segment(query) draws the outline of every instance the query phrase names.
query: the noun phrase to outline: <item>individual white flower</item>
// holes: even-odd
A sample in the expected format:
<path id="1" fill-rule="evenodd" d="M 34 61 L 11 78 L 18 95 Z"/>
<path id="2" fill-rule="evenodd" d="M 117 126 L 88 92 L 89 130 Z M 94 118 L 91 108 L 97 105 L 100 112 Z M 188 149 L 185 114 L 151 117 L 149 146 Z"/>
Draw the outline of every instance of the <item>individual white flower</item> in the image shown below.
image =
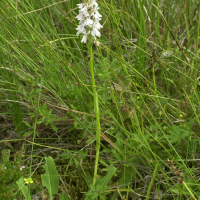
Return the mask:
<path id="1" fill-rule="evenodd" d="M 25 167 L 26 166 L 21 166 L 20 168 L 21 172 Z"/>
<path id="2" fill-rule="evenodd" d="M 90 31 L 88 32 L 85 34 L 84 34 L 82 39 L 81 42 L 86 43 L 88 38 L 88 36 L 90 33 Z"/>
<path id="3" fill-rule="evenodd" d="M 81 4 L 77 4 L 80 10 L 81 9 L 82 9 L 84 5 L 82 2 Z"/>
<path id="4" fill-rule="evenodd" d="M 96 20 L 93 24 L 93 28 L 99 29 L 102 28 L 102 25 L 97 21 Z"/>
<path id="5" fill-rule="evenodd" d="M 86 43 L 90 34 L 92 35 L 95 41 L 96 41 L 96 37 L 100 37 L 101 35 L 99 30 L 103 27 L 102 26 L 99 22 L 100 21 L 102 16 L 98 11 L 99 8 L 97 3 L 96 0 L 87 0 L 86 2 L 79 4 L 77 4 L 79 8 L 79 15 L 76 16 L 76 17 L 79 21 L 79 26 L 75 29 L 77 30 L 77 34 L 75 35 L 80 36 L 78 35 L 83 34 L 83 38 L 82 38 L 81 42 Z"/>
<path id="6" fill-rule="evenodd" d="M 78 16 L 75 17 L 80 21 L 85 17 L 89 17 L 89 13 L 88 12 L 86 13 L 81 12 Z"/>
<path id="7" fill-rule="evenodd" d="M 98 29 L 97 28 L 93 28 L 92 32 L 91 30 L 91 35 L 96 38 L 96 36 L 100 37 L 101 35 Z"/>
<path id="8" fill-rule="evenodd" d="M 95 19 L 95 20 L 99 21 L 101 19 L 102 15 L 97 11 L 93 13 L 93 15 Z"/>
<path id="9" fill-rule="evenodd" d="M 81 8 L 83 9 L 80 10 L 81 13 L 87 14 L 88 12 L 88 8 L 85 6 Z"/>
<path id="10" fill-rule="evenodd" d="M 87 26 L 91 27 L 91 24 L 92 26 L 94 22 L 92 22 L 94 21 L 89 18 L 88 18 L 84 21 L 83 25 L 84 27 Z"/>
<path id="11" fill-rule="evenodd" d="M 79 25 L 76 29 L 78 31 L 76 35 L 79 36 L 80 33 L 84 33 L 85 35 L 86 32 L 85 27 L 83 25 Z"/>
<path id="12" fill-rule="evenodd" d="M 90 1 L 90 7 L 94 7 L 95 9 L 99 9 L 98 5 L 96 1 L 97 0 L 92 0 L 94 1 Z"/>
<path id="13" fill-rule="evenodd" d="M 87 41 L 87 35 L 83 35 L 83 37 L 81 41 L 81 42 L 86 43 Z"/>

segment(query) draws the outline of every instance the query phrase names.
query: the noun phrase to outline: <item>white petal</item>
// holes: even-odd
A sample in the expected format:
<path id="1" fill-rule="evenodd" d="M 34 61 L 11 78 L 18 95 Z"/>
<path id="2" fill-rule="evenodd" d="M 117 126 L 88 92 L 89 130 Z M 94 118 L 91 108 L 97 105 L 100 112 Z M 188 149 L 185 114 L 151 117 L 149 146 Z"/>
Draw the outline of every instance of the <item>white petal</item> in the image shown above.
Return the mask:
<path id="1" fill-rule="evenodd" d="M 81 13 L 75 17 L 80 21 L 84 20 L 84 15 L 85 14 Z"/>
<path id="2" fill-rule="evenodd" d="M 95 1 L 97 0 L 92 0 L 90 4 L 90 6 L 94 6 L 92 7 L 97 8 L 98 6 L 97 2 Z"/>
<path id="3" fill-rule="evenodd" d="M 93 24 L 93 28 L 94 27 L 98 29 L 102 28 L 103 26 L 97 21 L 96 20 Z"/>
<path id="4" fill-rule="evenodd" d="M 91 35 L 94 37 L 98 36 L 99 38 L 101 35 L 99 31 L 99 30 L 94 28 L 91 32 Z"/>
<path id="5" fill-rule="evenodd" d="M 85 27 L 81 25 L 80 25 L 75 29 L 78 31 L 76 35 L 77 35 L 77 36 L 81 33 L 85 34 L 86 32 Z"/>
<path id="6" fill-rule="evenodd" d="M 98 11 L 97 11 L 93 13 L 93 15 L 96 20 L 100 20 L 102 16 Z"/>
<path id="7" fill-rule="evenodd" d="M 80 8 L 78 9 L 82 9 L 84 7 L 84 3 L 81 3 L 79 4 L 76 5 Z"/>
<path id="8" fill-rule="evenodd" d="M 87 35 L 84 35 L 81 41 L 81 43 L 86 43 L 87 41 Z"/>
<path id="9" fill-rule="evenodd" d="M 86 6 L 81 9 L 80 8 L 80 12 L 88 12 L 88 10 Z"/>
<path id="10" fill-rule="evenodd" d="M 89 18 L 88 18 L 85 20 L 83 25 L 85 26 L 89 26 L 93 25 L 93 20 L 92 20 Z"/>

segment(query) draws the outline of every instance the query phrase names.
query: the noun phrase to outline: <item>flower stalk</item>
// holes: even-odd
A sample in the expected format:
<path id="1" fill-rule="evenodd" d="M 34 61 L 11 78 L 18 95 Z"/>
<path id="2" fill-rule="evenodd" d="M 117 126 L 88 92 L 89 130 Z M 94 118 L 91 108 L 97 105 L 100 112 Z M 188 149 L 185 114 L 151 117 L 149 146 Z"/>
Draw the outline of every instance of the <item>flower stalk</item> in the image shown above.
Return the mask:
<path id="1" fill-rule="evenodd" d="M 86 0 L 88 1 L 84 1 L 84 3 L 78 4 L 79 10 L 79 14 L 76 18 L 80 21 L 79 26 L 75 29 L 79 32 L 77 32 L 77 37 L 79 34 L 83 34 L 83 38 L 82 38 L 81 42 L 86 43 L 89 39 L 88 49 L 90 53 L 90 59 L 89 64 L 91 76 L 91 80 L 92 84 L 94 101 L 94 105 L 96 120 L 96 155 L 94 171 L 93 184 L 95 186 L 98 175 L 97 173 L 98 167 L 99 158 L 100 146 L 100 140 L 101 136 L 100 131 L 101 127 L 100 126 L 100 116 L 99 109 L 98 94 L 96 89 L 94 72 L 94 68 L 93 63 L 94 63 L 93 54 L 93 50 L 92 45 L 93 47 L 93 42 L 97 44 L 96 37 L 100 37 L 101 35 L 99 30 L 103 27 L 102 26 L 99 22 L 100 21 L 102 16 L 98 11 L 99 8 L 97 3 L 96 0 Z"/>
<path id="2" fill-rule="evenodd" d="M 92 84 L 94 99 L 94 104 L 96 120 L 96 154 L 95 165 L 94 172 L 93 185 L 97 184 L 96 183 L 96 180 L 98 176 L 97 174 L 99 158 L 100 146 L 100 137 L 101 139 L 100 132 L 100 122 L 99 111 L 98 94 L 96 90 L 95 80 L 94 76 L 93 63 L 93 53 L 92 44 L 91 41 L 89 45 L 90 57 L 90 64 L 89 62 L 90 67 L 90 71 L 92 80 Z"/>

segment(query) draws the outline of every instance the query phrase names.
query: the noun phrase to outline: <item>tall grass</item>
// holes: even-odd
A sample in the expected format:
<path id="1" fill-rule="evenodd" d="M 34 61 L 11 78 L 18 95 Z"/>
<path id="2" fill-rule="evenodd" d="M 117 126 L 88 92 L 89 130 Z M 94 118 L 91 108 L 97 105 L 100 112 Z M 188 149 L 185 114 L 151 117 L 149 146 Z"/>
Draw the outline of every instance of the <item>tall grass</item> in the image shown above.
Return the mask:
<path id="1" fill-rule="evenodd" d="M 76 0 L 23 1 L 3 0 L 0 3 L 1 12 L 0 43 L 0 69 L 1 133 L 0 137 L 2 149 L 13 147 L 13 157 L 19 151 L 24 153 L 23 162 L 29 170 L 29 174 L 33 173 L 33 179 L 35 183 L 32 195 L 42 190 L 38 176 L 43 172 L 39 164 L 43 157 L 51 155 L 55 160 L 60 178 L 60 191 L 64 191 L 70 199 L 90 199 L 94 198 L 115 199 L 198 199 L 200 195 L 199 176 L 199 132 L 200 124 L 199 109 L 200 105 L 199 96 L 199 41 L 200 21 L 199 4 L 198 0 L 184 1 L 161 1 L 127 0 L 121 1 L 99 0 L 100 12 L 103 16 L 101 23 L 103 24 L 102 35 L 99 48 L 94 47 L 94 72 L 99 101 L 101 128 L 101 138 L 100 161 L 98 168 L 99 181 L 95 187 L 91 187 L 89 177 L 93 175 L 95 156 L 95 115 L 93 105 L 93 95 L 89 67 L 90 53 L 87 48 L 76 35 L 75 27 L 79 24 L 75 18 L 78 13 L 77 4 L 81 2 Z M 115 166 L 116 171 L 109 166 Z"/>

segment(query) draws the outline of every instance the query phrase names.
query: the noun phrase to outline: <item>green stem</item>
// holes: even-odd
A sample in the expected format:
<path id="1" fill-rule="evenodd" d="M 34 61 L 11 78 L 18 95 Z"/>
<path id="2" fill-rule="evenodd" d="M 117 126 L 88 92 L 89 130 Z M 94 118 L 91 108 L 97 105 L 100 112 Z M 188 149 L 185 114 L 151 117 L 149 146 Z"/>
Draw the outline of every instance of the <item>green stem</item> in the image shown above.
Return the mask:
<path id="1" fill-rule="evenodd" d="M 150 196 L 150 193 L 154 183 L 154 179 L 155 180 L 158 168 L 158 164 L 157 164 L 154 171 L 153 176 L 149 185 L 148 190 L 146 195 L 146 199 L 144 200 L 149 200 Z"/>
<path id="2" fill-rule="evenodd" d="M 99 112 L 98 95 L 96 89 L 94 73 L 94 69 L 93 64 L 94 60 L 93 59 L 93 55 L 92 42 L 90 42 L 89 45 L 90 57 L 90 61 L 89 63 L 90 67 L 90 71 L 92 80 L 92 84 L 94 99 L 94 104 L 96 119 L 96 156 L 94 172 L 93 183 L 94 186 L 96 184 L 96 180 L 98 176 L 97 173 L 99 159 L 100 143 L 100 121 Z"/>

